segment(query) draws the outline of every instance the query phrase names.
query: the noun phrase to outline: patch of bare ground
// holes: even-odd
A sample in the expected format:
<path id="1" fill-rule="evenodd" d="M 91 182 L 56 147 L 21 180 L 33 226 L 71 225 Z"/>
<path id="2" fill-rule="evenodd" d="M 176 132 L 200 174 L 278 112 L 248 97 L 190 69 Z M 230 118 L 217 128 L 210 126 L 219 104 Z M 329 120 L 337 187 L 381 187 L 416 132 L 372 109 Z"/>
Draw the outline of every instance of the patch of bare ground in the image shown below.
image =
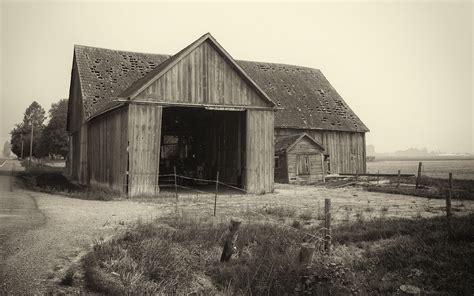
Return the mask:
<path id="1" fill-rule="evenodd" d="M 324 218 L 324 201 L 327 197 L 332 200 L 332 217 L 334 225 L 349 222 L 371 220 L 377 218 L 429 218 L 445 215 L 445 200 L 419 197 L 366 191 L 360 187 L 327 188 L 320 186 L 303 186 L 283 184 L 276 184 L 274 192 L 265 195 L 239 194 L 235 192 L 218 195 L 216 211 L 218 217 L 225 218 L 243 212 L 256 217 L 262 214 L 274 219 L 291 224 L 295 217 L 300 217 L 304 225 L 319 225 Z M 193 216 L 209 217 L 213 215 L 214 201 L 215 197 L 214 193 L 207 194 L 184 192 L 179 192 L 178 211 Z M 474 212 L 474 201 L 464 200 L 453 200 L 452 205 L 455 215 L 465 215 Z M 143 199 L 147 202 L 171 205 L 177 206 L 173 194 L 164 192 L 164 198 L 151 198 Z"/>

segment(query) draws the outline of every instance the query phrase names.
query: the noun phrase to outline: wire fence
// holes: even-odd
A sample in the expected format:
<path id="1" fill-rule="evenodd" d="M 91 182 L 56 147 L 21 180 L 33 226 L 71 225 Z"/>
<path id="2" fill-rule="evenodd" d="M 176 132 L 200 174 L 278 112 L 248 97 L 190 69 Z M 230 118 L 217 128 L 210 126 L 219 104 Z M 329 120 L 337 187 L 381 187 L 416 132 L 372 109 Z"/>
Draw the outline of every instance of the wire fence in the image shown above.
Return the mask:
<path id="1" fill-rule="evenodd" d="M 194 193 L 208 197 L 214 197 L 213 203 L 210 199 L 208 204 L 213 205 L 213 216 L 217 215 L 219 195 L 225 194 L 230 195 L 223 188 L 234 190 L 241 194 L 247 194 L 246 190 L 237 186 L 219 180 L 219 172 L 217 172 L 215 180 L 177 174 L 175 169 L 173 174 L 164 174 L 156 176 L 150 175 L 156 178 L 155 184 L 144 184 L 144 186 L 155 186 L 163 188 L 174 189 L 176 200 L 177 213 L 179 216 L 178 201 L 181 194 L 188 192 Z M 271 213 L 267 213 L 264 209 L 258 209 L 253 206 L 251 210 L 249 204 L 247 210 L 243 215 L 241 211 L 232 212 L 232 216 L 246 221 L 250 213 L 262 218 L 259 222 L 267 222 L 300 234 L 305 237 L 305 241 L 315 244 L 324 244 L 326 249 L 330 248 L 325 246 L 332 240 L 330 222 L 332 217 L 336 215 L 346 215 L 348 220 L 354 216 L 356 217 L 360 214 L 356 211 L 348 210 L 348 205 L 331 208 L 324 204 L 324 212 L 318 202 L 316 215 L 314 220 L 324 220 L 324 226 L 305 228 L 297 227 L 280 220 L 274 219 Z M 280 207 L 295 208 L 295 204 L 291 204 L 280 199 L 271 206 Z M 361 217 L 364 211 L 371 213 L 374 209 L 369 200 L 365 210 L 359 210 Z M 442 190 L 449 190 L 451 195 L 455 190 L 450 183 L 449 187 L 442 187 Z M 420 185 L 419 179 L 421 174 L 418 174 L 417 185 Z M 400 172 L 396 183 L 400 184 Z M 388 207 L 382 207 L 381 211 L 387 211 Z M 310 210 L 314 213 L 315 207 L 313 206 Z M 375 177 L 379 180 L 379 176 L 372 176 Z M 246 205 L 242 203 L 241 208 Z M 446 212 L 450 212 L 449 208 Z M 453 215 L 449 213 L 448 216 Z"/>
<path id="2" fill-rule="evenodd" d="M 229 196 L 236 191 L 238 196 L 249 193 L 245 189 L 219 180 L 219 172 L 217 172 L 215 180 L 188 176 L 177 174 L 174 168 L 175 173 L 169 174 L 162 174 L 157 176 L 152 174 L 141 174 L 155 177 L 155 181 L 159 181 L 152 184 L 137 184 L 132 182 L 132 186 L 150 186 L 156 188 L 156 196 L 165 195 L 159 189 L 167 189 L 169 198 L 169 193 L 174 194 L 176 202 L 176 213 L 178 216 L 179 208 L 179 200 L 186 192 L 180 191 L 179 189 L 183 190 L 210 198 L 214 197 L 213 201 L 209 200 L 209 204 L 213 206 L 213 217 L 217 216 L 219 195 L 224 195 Z M 248 213 L 260 217 L 259 223 L 265 222 L 296 232 L 305 237 L 306 242 L 316 244 L 324 244 L 331 240 L 330 229 L 327 227 L 320 227 L 311 231 L 301 229 L 275 219 L 269 215 L 250 208 L 249 203 L 243 215 L 238 212 L 233 212 L 231 216 L 245 221 L 249 218 Z M 278 200 L 277 206 L 284 206 L 292 208 L 295 206 Z M 327 224 L 327 220 L 331 213 L 331 209 L 325 209 L 326 212 L 324 216 L 325 224 Z M 185 181 L 193 182 L 196 186 L 185 184 Z M 169 192 L 171 188 L 175 191 Z M 124 182 L 129 181 L 124 178 Z M 228 190 L 232 190 L 230 195 Z M 242 203 L 242 207 L 246 206 Z M 128 184 L 123 185 L 128 187 Z"/>

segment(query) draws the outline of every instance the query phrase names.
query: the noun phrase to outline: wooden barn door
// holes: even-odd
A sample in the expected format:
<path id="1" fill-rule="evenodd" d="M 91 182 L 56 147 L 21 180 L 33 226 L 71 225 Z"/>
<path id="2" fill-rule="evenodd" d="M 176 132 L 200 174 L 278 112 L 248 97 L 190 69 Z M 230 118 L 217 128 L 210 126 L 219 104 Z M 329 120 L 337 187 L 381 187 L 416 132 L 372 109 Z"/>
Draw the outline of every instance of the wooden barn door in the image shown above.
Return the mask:
<path id="1" fill-rule="evenodd" d="M 128 193 L 130 197 L 143 195 L 148 196 L 156 196 L 159 192 L 158 182 L 159 174 L 160 146 L 161 140 L 162 106 L 150 105 L 130 104 L 129 109 L 129 164 L 128 187 Z"/>

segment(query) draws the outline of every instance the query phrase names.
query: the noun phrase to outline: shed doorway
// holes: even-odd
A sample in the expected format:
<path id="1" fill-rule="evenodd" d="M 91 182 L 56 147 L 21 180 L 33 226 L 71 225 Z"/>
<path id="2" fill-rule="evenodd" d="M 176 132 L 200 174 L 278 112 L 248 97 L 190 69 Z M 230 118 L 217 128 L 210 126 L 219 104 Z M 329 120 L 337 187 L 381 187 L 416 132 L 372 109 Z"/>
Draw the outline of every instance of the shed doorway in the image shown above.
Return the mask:
<path id="1" fill-rule="evenodd" d="M 219 172 L 219 181 L 224 183 L 243 188 L 245 177 L 245 163 L 246 111 L 234 111 L 210 110 L 204 108 L 182 107 L 163 107 L 160 155 L 160 175 L 173 174 L 176 166 L 176 174 L 190 178 L 210 180 L 216 180 L 217 172 Z M 185 181 L 188 186 L 202 186 L 209 185 L 209 183 L 190 179 L 180 179 Z M 160 180 L 161 185 L 166 180 Z"/>

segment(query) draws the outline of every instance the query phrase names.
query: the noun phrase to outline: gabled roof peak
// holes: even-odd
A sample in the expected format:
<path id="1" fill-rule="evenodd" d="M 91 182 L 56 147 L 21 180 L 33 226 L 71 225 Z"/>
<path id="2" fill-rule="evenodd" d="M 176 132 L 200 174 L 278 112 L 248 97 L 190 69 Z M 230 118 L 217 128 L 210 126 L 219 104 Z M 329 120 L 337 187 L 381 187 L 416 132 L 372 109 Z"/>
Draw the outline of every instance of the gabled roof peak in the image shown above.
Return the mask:
<path id="1" fill-rule="evenodd" d="M 234 68 L 237 72 L 257 93 L 260 97 L 266 101 L 273 107 L 276 105 L 262 89 L 257 84 L 253 79 L 249 77 L 241 67 L 219 43 L 214 39 L 210 33 L 206 33 L 196 40 L 168 59 L 138 80 L 123 92 L 120 96 L 126 99 L 132 99 L 139 94 L 162 76 L 175 65 L 203 43 L 207 41 L 211 42 L 214 46 L 216 51 L 220 53 Z"/>
<path id="2" fill-rule="evenodd" d="M 302 138 L 306 138 L 314 145 L 318 147 L 324 152 L 324 148 L 322 144 L 318 141 L 313 138 L 308 134 L 305 132 L 302 133 L 285 136 L 279 137 L 276 139 L 275 147 L 275 151 L 278 152 L 287 152 L 291 150 Z"/>

